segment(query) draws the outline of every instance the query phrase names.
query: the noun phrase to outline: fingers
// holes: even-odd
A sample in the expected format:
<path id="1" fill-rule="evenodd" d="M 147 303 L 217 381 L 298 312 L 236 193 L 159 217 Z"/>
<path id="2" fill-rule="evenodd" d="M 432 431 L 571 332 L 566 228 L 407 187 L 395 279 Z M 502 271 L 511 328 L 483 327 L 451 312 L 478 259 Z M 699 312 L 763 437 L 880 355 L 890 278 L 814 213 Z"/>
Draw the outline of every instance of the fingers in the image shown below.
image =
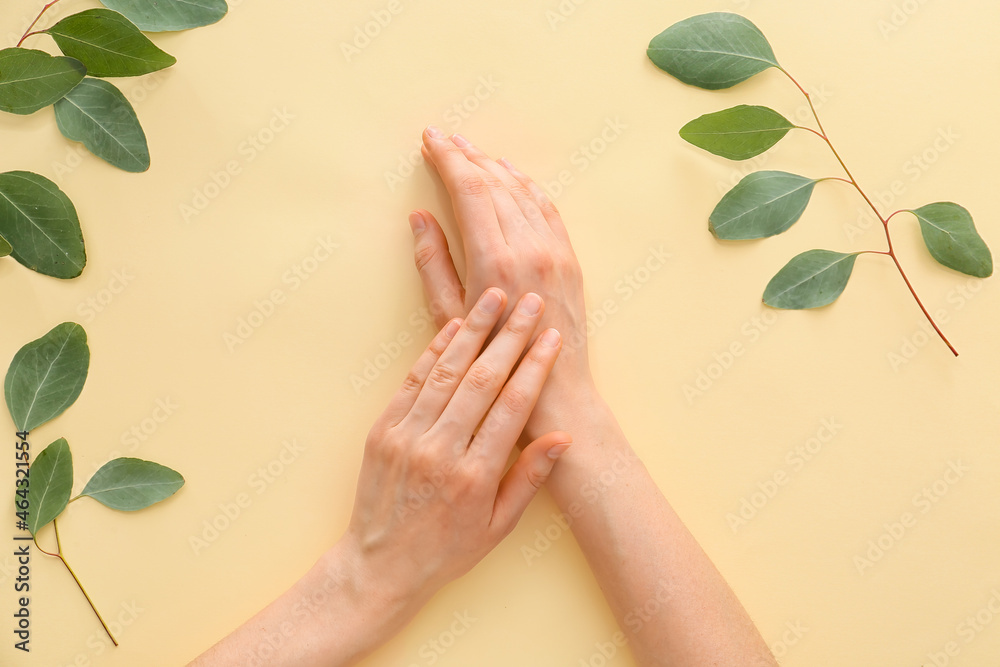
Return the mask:
<path id="1" fill-rule="evenodd" d="M 426 379 L 434 366 L 455 335 L 460 330 L 461 319 L 456 319 L 449 322 L 442 328 L 419 358 L 406 377 L 401 388 L 396 393 L 379 419 L 377 427 L 388 428 L 395 426 L 409 413 Z"/>
<path id="2" fill-rule="evenodd" d="M 513 177 L 527 190 L 543 215 L 554 235 L 565 244 L 570 245 L 569 235 L 558 211 L 554 204 L 542 188 L 535 183 L 532 179 L 518 169 L 506 158 L 499 158 L 498 163 L 508 170 Z"/>
<path id="3" fill-rule="evenodd" d="M 507 452 L 509 452 L 529 415 L 548 372 L 525 372 L 514 376 L 506 386 L 512 370 L 533 337 L 544 310 L 544 303 L 537 294 L 529 293 L 522 297 L 490 344 L 469 368 L 454 395 L 442 414 L 436 429 L 444 440 L 462 443 L 460 450 L 465 451 L 476 426 L 487 413 L 511 421 L 498 428 L 498 438 L 506 438 Z M 558 347 L 552 345 L 552 337 L 533 354 L 541 363 L 529 363 L 530 367 L 550 369 L 558 353 Z M 475 443 L 489 440 L 485 434 L 482 439 L 477 436 Z M 480 431 L 491 423 L 488 416 Z M 551 329 L 557 341 L 559 335 Z M 504 463 L 508 454 L 503 454 Z M 501 475 L 498 469 L 496 479 Z"/>
<path id="4" fill-rule="evenodd" d="M 460 149 L 437 128 L 430 126 L 423 133 L 423 144 L 430 162 L 438 171 L 451 197 L 466 248 L 481 257 L 497 246 L 505 243 L 489 188 L 484 179 L 484 172 L 468 161 Z"/>
<path id="5" fill-rule="evenodd" d="M 525 447 L 501 481 L 497 493 L 491 526 L 501 537 L 509 534 L 537 492 L 548 479 L 558 459 L 571 445 L 572 439 L 568 434 L 561 432 L 553 432 L 541 437 Z"/>
<path id="6" fill-rule="evenodd" d="M 501 316 L 506 305 L 506 295 L 501 289 L 491 288 L 486 291 L 472 309 L 448 346 L 430 370 L 410 411 L 403 420 L 420 433 L 425 433 L 437 422 L 455 394 L 470 368 L 480 354 L 489 334 Z M 455 421 L 463 426 L 471 422 L 468 436 L 486 410 L 484 409 L 477 414 L 466 414 L 458 416 Z M 459 437 L 458 433 L 451 433 L 449 437 Z"/>
<path id="7" fill-rule="evenodd" d="M 478 167 L 498 178 L 508 196 L 516 205 L 531 229 L 545 237 L 552 237 L 553 233 L 547 220 L 540 209 L 531 193 L 512 173 L 508 168 L 492 159 L 460 134 L 455 134 L 452 138 L 453 142 L 460 147 L 467 158 Z M 503 228 L 504 219 L 501 215 L 500 221 Z M 505 235 L 510 241 L 507 231 Z"/>
<path id="8" fill-rule="evenodd" d="M 559 354 L 562 342 L 559 332 L 554 329 L 547 329 L 536 339 L 495 401 L 469 448 L 469 454 L 482 460 L 482 465 L 499 478 L 511 452 L 533 409 L 543 386 L 553 367 Z"/>
<path id="9" fill-rule="evenodd" d="M 464 315 L 465 292 L 454 265 L 446 236 L 434 217 L 427 211 L 419 210 L 410 213 L 409 220 L 415 239 L 414 250 L 416 266 L 425 290 L 436 327 L 442 327 L 450 319 Z"/>

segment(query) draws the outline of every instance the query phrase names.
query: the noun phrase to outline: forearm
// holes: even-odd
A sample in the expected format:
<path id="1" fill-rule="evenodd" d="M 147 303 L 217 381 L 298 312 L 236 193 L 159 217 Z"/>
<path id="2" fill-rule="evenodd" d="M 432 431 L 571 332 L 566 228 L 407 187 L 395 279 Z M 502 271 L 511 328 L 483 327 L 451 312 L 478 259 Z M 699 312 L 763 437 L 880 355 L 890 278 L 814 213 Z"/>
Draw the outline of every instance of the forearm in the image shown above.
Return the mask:
<path id="1" fill-rule="evenodd" d="M 340 667 L 354 664 L 392 636 L 410 619 L 414 610 L 413 601 L 406 603 L 379 595 L 373 580 L 357 567 L 350 549 L 342 541 L 325 553 L 309 571 L 287 591 L 235 631 L 191 663 L 190 667 Z"/>
<path id="2" fill-rule="evenodd" d="M 587 390 L 559 403 L 564 407 L 546 416 L 541 425 L 549 429 L 557 422 L 574 437 L 574 446 L 560 461 L 546 485 L 570 523 L 573 531 L 640 665 L 745 665 L 753 667 L 776 664 L 750 618 L 716 568 L 681 521 L 629 445 L 612 413 L 596 392 Z"/>

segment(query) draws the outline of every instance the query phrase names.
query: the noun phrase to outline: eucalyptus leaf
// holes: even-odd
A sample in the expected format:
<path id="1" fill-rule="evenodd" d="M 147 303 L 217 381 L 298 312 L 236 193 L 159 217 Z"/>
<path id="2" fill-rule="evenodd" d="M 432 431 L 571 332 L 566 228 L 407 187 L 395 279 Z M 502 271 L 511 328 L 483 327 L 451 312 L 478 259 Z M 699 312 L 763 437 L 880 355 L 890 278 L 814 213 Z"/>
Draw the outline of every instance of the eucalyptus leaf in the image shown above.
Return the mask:
<path id="1" fill-rule="evenodd" d="M 772 67 L 780 67 L 771 47 L 762 32 L 748 19 L 733 13 L 717 12 L 695 16 L 676 23 L 652 39 L 646 53 L 656 66 L 685 83 L 711 90 L 728 88 Z"/>
<path id="2" fill-rule="evenodd" d="M 9 255 L 12 251 L 12 246 L 0 235 L 0 257 L 5 257 Z"/>
<path id="3" fill-rule="evenodd" d="M 216 23 L 226 15 L 228 8 L 226 0 L 100 0 L 105 6 L 124 15 L 141 30 L 151 32 L 186 30 Z"/>
<path id="4" fill-rule="evenodd" d="M 680 131 L 680 136 L 688 142 L 713 154 L 733 160 L 746 160 L 757 156 L 771 148 L 796 126 L 772 109 L 762 106 L 739 105 L 735 107 L 714 113 L 704 115 L 686 124 Z"/>
<path id="5" fill-rule="evenodd" d="M 98 470 L 86 485 L 80 495 L 91 497 L 110 508 L 125 511 L 137 511 L 168 498 L 184 485 L 184 478 L 177 472 L 165 466 L 152 462 L 134 458 L 117 458 L 107 463 Z"/>
<path id="6" fill-rule="evenodd" d="M 76 86 L 85 77 L 86 69 L 78 60 L 61 56 L 55 57 L 43 51 L 20 48 L 0 49 L 0 111 L 23 115 L 31 114 L 56 102 Z"/>
<path id="7" fill-rule="evenodd" d="M 88 75 L 99 77 L 126 77 L 147 74 L 173 65 L 177 59 L 158 48 L 132 23 L 119 13 L 106 9 L 91 9 L 66 17 L 44 32 L 50 34 L 64 54 L 80 60 L 86 66 Z"/>
<path id="8" fill-rule="evenodd" d="M 725 195 L 710 215 L 710 230 L 718 238 L 724 240 L 743 240 L 769 237 L 785 231 L 801 217 L 811 197 L 816 180 L 781 171 L 760 171 L 748 175 Z"/>
<path id="9" fill-rule="evenodd" d="M 13 247 L 12 256 L 23 265 L 40 273 L 58 278 L 67 279 L 79 276 L 87 263 L 83 237 L 76 211 L 71 201 L 51 180 L 31 172 L 15 171 L 0 174 L 0 233 Z"/>
<path id="10" fill-rule="evenodd" d="M 949 202 L 941 202 L 924 206 L 911 212 L 917 217 L 925 244 L 934 259 L 945 266 L 971 276 L 982 278 L 990 277 L 993 271 L 993 262 L 991 252 L 977 231 L 972 217 L 968 210 L 957 204 Z"/>
<path id="11" fill-rule="evenodd" d="M 39 454 L 29 468 L 29 483 L 27 496 L 28 504 L 28 529 L 32 536 L 36 536 L 39 530 L 56 518 L 65 508 L 70 498 L 73 479 L 72 456 L 66 439 L 59 439 L 48 446 Z"/>
<path id="12" fill-rule="evenodd" d="M 763 297 L 764 303 L 775 308 L 788 309 L 806 309 L 822 307 L 835 301 L 844 290 L 851 275 L 858 253 L 843 253 L 817 249 L 802 253 L 791 260 L 772 278 L 765 290 Z"/>
<path id="13" fill-rule="evenodd" d="M 134 110 L 122 93 L 109 82 L 88 77 L 55 105 L 55 114 L 58 127 L 64 136 L 71 140 L 79 141 L 94 154 L 120 169 L 130 172 L 144 172 L 150 167 L 150 159 L 146 137 Z"/>
<path id="14" fill-rule="evenodd" d="M 42 337 L 23 346 L 15 355 L 7 372 L 4 384 L 5 399 L 13 421 L 19 432 L 28 432 L 62 414 L 80 395 L 88 374 L 90 357 L 86 331 L 78 324 L 67 322 L 57 326 Z"/>

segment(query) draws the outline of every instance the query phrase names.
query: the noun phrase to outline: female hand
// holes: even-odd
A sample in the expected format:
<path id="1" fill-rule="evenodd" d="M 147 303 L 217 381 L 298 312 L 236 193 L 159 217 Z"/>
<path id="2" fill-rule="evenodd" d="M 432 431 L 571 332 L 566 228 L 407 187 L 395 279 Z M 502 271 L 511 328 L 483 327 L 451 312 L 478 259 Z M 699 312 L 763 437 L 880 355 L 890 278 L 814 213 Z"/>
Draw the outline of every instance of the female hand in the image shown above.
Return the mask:
<path id="1" fill-rule="evenodd" d="M 570 437 L 564 433 L 550 433 L 527 446 L 505 474 L 508 458 L 562 347 L 559 333 L 551 328 L 541 333 L 518 364 L 544 313 L 544 302 L 533 292 L 522 297 L 485 351 L 483 345 L 506 309 L 506 293 L 495 288 L 486 291 L 464 321 L 451 320 L 423 353 L 367 438 L 352 518 L 341 547 L 349 543 L 359 570 L 377 591 L 414 613 L 438 588 L 468 571 L 508 534 L 551 471 L 557 457 L 569 447 Z"/>
<path id="2" fill-rule="evenodd" d="M 496 162 L 458 134 L 449 138 L 432 126 L 423 133 L 423 155 L 430 165 L 436 168 L 450 194 L 465 252 L 467 268 L 465 287 L 456 270 L 444 232 L 432 214 L 422 209 L 409 216 L 415 239 L 416 263 L 439 326 L 449 318 L 463 316 L 472 306 L 472 300 L 489 286 L 498 287 L 515 296 L 534 290 L 548 303 L 542 326 L 556 327 L 564 336 L 564 351 L 541 395 L 539 411 L 546 412 L 574 403 L 581 390 L 594 392 L 588 360 L 586 320 L 581 270 L 560 214 L 541 188 L 504 158 Z M 565 420 L 539 420 L 533 417 L 528 432 L 537 434 L 549 429 L 553 423 L 570 423 Z"/>

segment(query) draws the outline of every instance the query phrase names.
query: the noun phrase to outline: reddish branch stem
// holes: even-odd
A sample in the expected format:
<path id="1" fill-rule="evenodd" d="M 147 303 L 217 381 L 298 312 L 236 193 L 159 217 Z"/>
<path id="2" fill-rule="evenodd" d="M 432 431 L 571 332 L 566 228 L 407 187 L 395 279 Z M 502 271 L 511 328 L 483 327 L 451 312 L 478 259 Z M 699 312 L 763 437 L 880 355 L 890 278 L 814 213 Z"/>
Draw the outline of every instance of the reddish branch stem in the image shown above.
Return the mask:
<path id="1" fill-rule="evenodd" d="M 23 42 L 30 36 L 34 34 L 40 34 L 36 32 L 32 32 L 32 30 L 47 10 L 61 0 L 50 0 L 42 9 L 31 24 L 28 27 L 16 46 L 20 47 Z"/>
<path id="2" fill-rule="evenodd" d="M 884 217 L 872 201 L 860 186 L 832 143 L 824 128 L 809 94 L 786 70 L 780 69 L 786 75 L 805 97 L 819 129 L 818 131 L 809 128 L 805 128 L 820 137 L 829 147 L 846 174 L 848 178 L 847 182 L 853 186 L 873 211 L 883 225 L 889 250 L 882 252 L 876 252 L 872 254 L 884 254 L 891 257 L 897 269 L 917 304 L 938 335 L 956 357 L 959 355 L 957 351 L 938 326 L 920 299 L 902 267 L 895 253 L 888 225 L 889 220 L 901 211 L 897 211 L 888 217 Z"/>

